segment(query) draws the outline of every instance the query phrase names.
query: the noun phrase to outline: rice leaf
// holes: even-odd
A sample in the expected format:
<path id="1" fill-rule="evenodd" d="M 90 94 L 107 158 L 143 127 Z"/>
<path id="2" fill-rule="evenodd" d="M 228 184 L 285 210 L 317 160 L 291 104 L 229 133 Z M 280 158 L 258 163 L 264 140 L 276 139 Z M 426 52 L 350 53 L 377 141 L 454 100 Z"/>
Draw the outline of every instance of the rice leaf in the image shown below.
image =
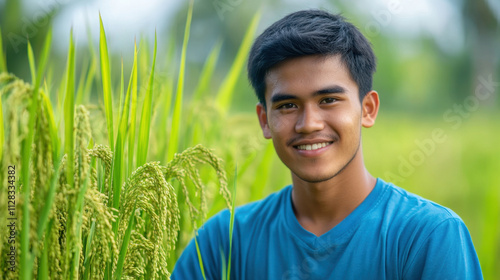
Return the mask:
<path id="1" fill-rule="evenodd" d="M 32 84 L 35 84 L 36 78 L 36 71 L 35 60 L 33 50 L 30 42 L 28 41 L 27 47 L 28 49 L 28 58 L 30 70 L 30 72 L 32 80 Z"/>
<path id="2" fill-rule="evenodd" d="M 0 28 L 0 73 L 3 72 L 8 72 L 6 64 L 6 61 L 3 46 L 2 40 L 2 36 L 1 27 Z"/>
<path id="3" fill-rule="evenodd" d="M 185 27 L 184 36 L 181 55 L 181 59 L 176 93 L 176 99 L 173 111 L 173 114 L 171 126 L 171 133 L 169 139 L 167 154 L 167 161 L 171 161 L 176 153 L 178 148 L 179 138 L 180 138 L 179 133 L 181 122 L 182 100 L 185 75 L 186 54 L 190 31 L 194 1 L 190 0 L 187 18 Z"/>
<path id="4" fill-rule="evenodd" d="M 91 227 L 88 235 L 86 241 L 84 257 L 84 262 L 83 266 L 84 272 L 83 279 L 89 279 L 89 269 L 90 261 L 91 257 L 90 252 L 95 231 L 96 225 L 95 221 L 92 221 Z"/>
<path id="5" fill-rule="evenodd" d="M 47 113 L 48 117 L 50 136 L 52 144 L 53 154 L 52 158 L 54 159 L 58 158 L 57 153 L 59 150 L 60 143 L 58 133 L 58 128 L 56 125 L 53 110 L 52 105 L 49 98 L 45 93 L 48 92 L 47 87 L 47 85 L 45 85 L 45 91 L 46 92 L 42 92 L 41 91 L 42 100 L 42 104 L 44 108 Z"/>
<path id="6" fill-rule="evenodd" d="M 120 96 L 119 103 L 119 114 L 121 117 L 123 113 L 124 97 L 124 80 L 123 67 L 124 69 L 123 62 L 123 58 L 122 56 L 121 63 L 121 70 L 120 79 L 120 83 L 119 98 Z"/>
<path id="7" fill-rule="evenodd" d="M 48 257 L 50 246 L 48 239 L 46 239 L 44 243 L 44 245 L 40 262 L 38 277 L 39 280 L 47 280 L 49 279 L 48 274 L 48 270 L 49 266 L 48 261 Z M 50 233 L 53 225 L 54 220 L 52 218 L 49 223 L 45 234 L 46 234 L 47 237 Z"/>
<path id="8" fill-rule="evenodd" d="M 235 59 L 233 63 L 218 92 L 216 99 L 216 103 L 223 113 L 227 113 L 229 109 L 236 84 L 244 67 L 247 56 L 252 44 L 254 35 L 256 31 L 260 19 L 261 13 L 259 10 L 254 16 L 244 36 L 243 41 L 238 51 Z"/>
<path id="9" fill-rule="evenodd" d="M 130 77 L 128 86 L 125 98 L 123 107 L 121 110 L 122 112 L 119 124 L 119 128 L 117 138 L 115 145 L 115 150 L 113 162 L 112 180 L 113 188 L 113 208 L 119 209 L 120 196 L 121 192 L 121 185 L 125 178 L 124 173 L 124 167 L 125 163 L 123 159 L 125 150 L 124 151 L 128 123 L 130 98 L 133 80 L 134 73 L 136 70 L 136 64 L 134 64 L 132 68 L 132 72 Z M 118 218 L 113 225 L 116 234 L 118 223 Z M 121 83 L 123 89 L 123 63 L 122 66 L 122 79 Z"/>
<path id="10" fill-rule="evenodd" d="M 74 250 L 74 253 L 70 267 L 70 279 L 77 279 L 78 277 L 81 250 L 82 234 L 83 213 L 84 201 L 85 194 L 88 186 L 89 178 L 87 177 L 84 182 L 82 187 L 80 188 L 75 206 L 75 210 L 77 210 L 72 213 L 77 213 L 76 222 L 75 243 L 76 250 Z"/>
<path id="11" fill-rule="evenodd" d="M 74 93 L 75 89 L 74 85 L 75 63 L 75 48 L 73 40 L 73 32 L 71 31 L 70 35 L 70 39 L 68 57 L 66 75 L 66 91 L 64 103 L 65 140 L 65 152 L 67 155 L 67 162 L 71 163 L 74 162 L 74 118 L 75 110 Z M 74 168 L 72 164 L 67 164 L 66 169 L 67 179 L 71 189 L 72 188 L 74 179 L 73 168 Z"/>
<path id="12" fill-rule="evenodd" d="M 64 103 L 64 136 L 65 134 L 64 150 L 67 158 L 66 173 L 67 182 L 70 189 L 74 189 L 74 165 L 72 164 L 74 161 L 74 116 L 75 112 L 74 93 L 74 82 L 75 60 L 75 49 L 73 39 L 73 33 L 71 30 L 70 37 L 66 75 L 66 87 Z M 70 205 L 68 211 L 68 217 L 66 223 L 66 228 L 72 229 L 74 211 L 73 209 L 74 205 Z M 72 249 L 66 247 L 64 261 L 68 263 L 71 259 L 71 255 Z M 72 234 L 67 233 L 66 238 L 67 243 L 71 242 Z M 65 278 L 67 276 L 68 271 L 64 271 Z"/>
<path id="13" fill-rule="evenodd" d="M 227 280 L 227 265 L 223 249 L 220 246 L 219 250 L 221 257 L 221 262 L 222 266 L 221 273 L 222 276 L 221 277 L 222 280 Z"/>
<path id="14" fill-rule="evenodd" d="M 59 177 L 59 169 L 62 163 L 63 153 L 60 153 L 59 156 L 55 162 L 54 171 L 51 178 L 50 183 L 49 189 L 39 218 L 37 229 L 37 236 L 38 240 L 42 240 L 46 227 L 49 221 L 49 216 L 54 200 L 56 192 L 57 184 Z"/>
<path id="15" fill-rule="evenodd" d="M 131 236 L 132 231 L 135 227 L 135 211 L 132 211 L 128 222 L 128 225 L 123 238 L 122 244 L 118 258 L 114 279 L 118 279 L 117 280 L 121 279 L 122 272 L 126 254 L 127 254 L 127 251 Z"/>
<path id="16" fill-rule="evenodd" d="M 203 262 L 201 254 L 197 240 L 197 233 L 195 233 L 195 237 L 194 237 L 196 248 L 198 259 L 200 267 L 201 272 L 204 280 L 206 280 L 206 278 L 204 270 Z"/>
<path id="17" fill-rule="evenodd" d="M 235 168 L 234 181 L 232 198 L 231 209 L 230 225 L 229 230 L 229 251 L 227 269 L 227 278 L 225 279 L 229 280 L 230 278 L 231 264 L 232 248 L 232 244 L 234 228 L 234 220 L 235 210 L 236 192 L 237 180 L 238 176 L 237 165 Z"/>
<path id="18" fill-rule="evenodd" d="M 114 147 L 113 116 L 113 108 L 112 91 L 111 84 L 110 63 L 108 53 L 107 42 L 102 20 L 101 16 L 99 13 L 100 25 L 100 39 L 99 48 L 100 54 L 101 76 L 105 109 L 106 121 L 107 125 L 109 145 L 113 151 Z"/>
<path id="19" fill-rule="evenodd" d="M 3 157 L 3 149 L 5 138 L 4 126 L 3 113 L 3 109 L 1 94 L 0 96 L 0 159 L 4 158 Z M 0 35 L 1 37 L 1 33 Z"/>
<path id="20" fill-rule="evenodd" d="M 161 89 L 161 99 L 160 104 L 163 109 L 158 111 L 160 114 L 159 119 L 159 123 L 156 125 L 161 128 L 156 135 L 156 139 L 168 139 L 168 135 L 169 131 L 168 127 L 170 124 L 170 117 L 172 98 L 173 93 L 174 89 L 174 75 L 168 75 Z M 166 57 L 167 65 L 172 65 L 174 60 L 175 48 L 175 41 L 172 35 L 169 41 Z M 167 153 L 168 145 L 161 145 L 158 154 L 164 156 L 164 160 L 167 161 Z M 175 71 L 174 70 L 169 67 L 169 70 Z"/>
<path id="21" fill-rule="evenodd" d="M 50 51 L 52 38 L 52 29 L 49 29 L 45 39 L 44 46 L 41 53 L 38 67 L 37 72 L 36 80 L 34 85 L 34 89 L 38 91 L 38 89 L 41 83 L 46 67 Z"/>
<path id="22" fill-rule="evenodd" d="M 139 139 L 137 153 L 137 165 L 141 166 L 146 163 L 147 156 L 149 144 L 149 137 L 151 122 L 152 104 L 154 77 L 155 66 L 157 50 L 157 42 L 156 31 L 155 34 L 155 41 L 153 59 L 153 63 L 149 79 L 148 87 L 143 105 L 139 130 Z"/>
<path id="23" fill-rule="evenodd" d="M 131 173 L 134 168 L 134 149 L 135 141 L 136 121 L 137 99 L 137 75 L 138 71 L 137 60 L 137 45 L 134 40 L 134 60 L 133 65 L 136 65 L 132 69 L 132 79 L 131 94 L 130 99 L 131 97 L 130 110 L 130 123 L 128 145 L 128 166 L 127 177 L 129 177 Z"/>
<path id="24" fill-rule="evenodd" d="M 201 72 L 199 81 L 197 87 L 194 92 L 193 99 L 192 97 L 193 102 L 200 100 L 201 96 L 208 91 L 208 88 L 213 75 L 218 58 L 221 50 L 222 44 L 222 40 L 218 40 L 212 49 L 205 63 Z"/>
<path id="25" fill-rule="evenodd" d="M 78 82 L 78 86 L 76 92 L 76 101 L 75 101 L 77 105 L 82 104 L 83 104 L 83 98 L 85 82 L 85 78 L 88 71 L 89 66 L 90 62 L 87 58 L 84 65 L 81 69 L 80 78 L 79 76 Z"/>
<path id="26" fill-rule="evenodd" d="M 28 134 L 22 143 L 22 152 L 21 165 L 22 167 L 20 176 L 22 187 L 22 195 L 26 203 L 23 204 L 22 217 L 21 243 L 20 270 L 20 280 L 29 279 L 32 277 L 33 263 L 33 257 L 30 251 L 29 246 L 30 218 L 30 198 L 31 192 L 29 167 L 31 155 L 31 147 L 33 140 L 35 128 L 35 123 L 38 113 L 39 107 L 39 91 L 38 87 L 42 76 L 45 70 L 46 63 L 50 49 L 51 39 L 51 30 L 47 34 L 40 58 L 38 71 L 38 75 L 32 71 L 32 78 L 36 80 L 33 89 L 32 101 L 29 108 Z M 29 57 L 31 51 L 31 65 L 35 65 L 31 46 L 28 46 L 28 53 Z"/>

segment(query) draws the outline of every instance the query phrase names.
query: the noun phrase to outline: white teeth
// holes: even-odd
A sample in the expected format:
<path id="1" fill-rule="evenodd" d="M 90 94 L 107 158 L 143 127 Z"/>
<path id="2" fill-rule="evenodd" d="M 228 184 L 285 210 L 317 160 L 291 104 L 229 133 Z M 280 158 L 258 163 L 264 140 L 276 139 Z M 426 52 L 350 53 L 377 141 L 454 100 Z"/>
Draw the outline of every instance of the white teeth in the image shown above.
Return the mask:
<path id="1" fill-rule="evenodd" d="M 304 145 L 300 145 L 296 147 L 300 150 L 316 150 L 324 147 L 330 144 L 330 142 L 324 142 L 322 143 L 317 143 L 310 145 L 311 144 Z"/>

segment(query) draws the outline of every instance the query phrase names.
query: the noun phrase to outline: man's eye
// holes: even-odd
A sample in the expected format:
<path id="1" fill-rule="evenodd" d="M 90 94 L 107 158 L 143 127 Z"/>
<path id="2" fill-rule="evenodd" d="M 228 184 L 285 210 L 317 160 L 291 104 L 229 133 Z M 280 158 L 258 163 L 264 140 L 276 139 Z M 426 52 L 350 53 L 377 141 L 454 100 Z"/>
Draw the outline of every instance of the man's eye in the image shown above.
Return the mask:
<path id="1" fill-rule="evenodd" d="M 320 101 L 322 102 L 319 103 L 324 104 L 334 103 L 334 102 L 338 100 L 335 98 L 326 98 Z"/>
<path id="2" fill-rule="evenodd" d="M 287 104 L 283 104 L 278 107 L 278 109 L 289 109 L 297 107 L 294 105 L 296 104 L 290 103 L 285 103 Z"/>

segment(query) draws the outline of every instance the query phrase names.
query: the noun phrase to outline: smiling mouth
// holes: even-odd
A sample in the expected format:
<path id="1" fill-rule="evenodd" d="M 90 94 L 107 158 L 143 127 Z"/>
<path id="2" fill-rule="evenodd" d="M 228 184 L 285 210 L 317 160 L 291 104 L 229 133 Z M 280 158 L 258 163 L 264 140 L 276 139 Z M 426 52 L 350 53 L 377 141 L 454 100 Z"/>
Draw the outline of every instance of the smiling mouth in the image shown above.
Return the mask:
<path id="1" fill-rule="evenodd" d="M 307 144 L 294 146 L 296 149 L 301 150 L 316 150 L 327 146 L 332 144 L 334 142 L 321 142 L 323 143 Z"/>

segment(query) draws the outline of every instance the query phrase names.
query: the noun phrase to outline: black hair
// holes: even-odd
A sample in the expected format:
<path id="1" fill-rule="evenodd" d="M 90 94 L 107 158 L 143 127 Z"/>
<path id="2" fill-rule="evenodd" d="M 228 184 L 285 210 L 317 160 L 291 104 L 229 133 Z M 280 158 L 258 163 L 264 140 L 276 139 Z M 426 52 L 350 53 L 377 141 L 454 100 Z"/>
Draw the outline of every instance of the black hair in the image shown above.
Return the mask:
<path id="1" fill-rule="evenodd" d="M 372 87 L 372 77 L 376 68 L 376 59 L 372 49 L 370 43 L 354 25 L 348 22 L 341 15 L 335 15 L 319 10 L 304 10 L 289 14 L 266 29 L 255 41 L 250 52 L 248 64 L 248 77 L 255 91 L 260 103 L 266 106 L 265 99 L 265 92 L 266 88 L 265 79 L 267 74 L 272 67 L 285 60 L 308 55 L 340 55 L 342 62 L 347 66 L 352 79 L 358 84 L 360 101 Z"/>

